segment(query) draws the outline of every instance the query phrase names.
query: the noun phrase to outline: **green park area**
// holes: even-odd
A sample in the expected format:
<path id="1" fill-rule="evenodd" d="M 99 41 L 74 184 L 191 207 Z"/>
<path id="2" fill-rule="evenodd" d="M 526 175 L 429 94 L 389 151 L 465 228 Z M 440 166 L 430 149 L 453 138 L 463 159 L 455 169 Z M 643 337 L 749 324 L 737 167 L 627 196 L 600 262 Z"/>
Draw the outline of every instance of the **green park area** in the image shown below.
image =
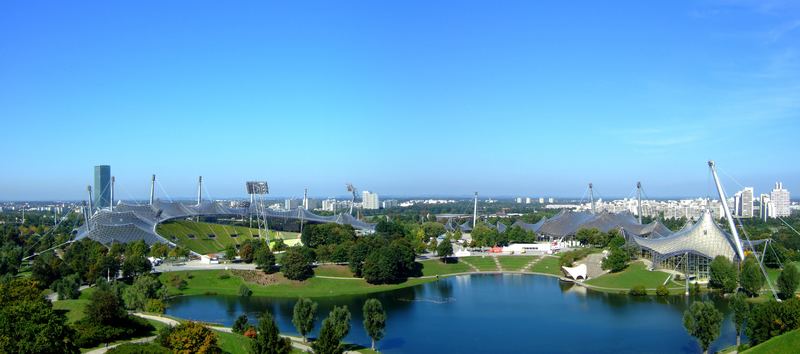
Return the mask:
<path id="1" fill-rule="evenodd" d="M 503 271 L 520 271 L 538 257 L 534 256 L 499 256 L 498 260 L 502 267 Z"/>
<path id="2" fill-rule="evenodd" d="M 495 262 L 493 257 L 489 256 L 469 256 L 467 257 L 460 257 L 460 260 L 465 262 L 476 267 L 479 271 L 499 271 L 496 263 Z"/>
<path id="3" fill-rule="evenodd" d="M 744 351 L 742 353 L 751 354 L 760 354 L 783 353 L 796 353 L 800 348 L 800 329 L 798 329 L 788 332 L 772 338 L 762 343 Z"/>
<path id="4" fill-rule="evenodd" d="M 465 263 L 460 261 L 456 258 L 454 258 L 447 263 L 437 260 L 427 260 L 419 262 L 423 266 L 422 270 L 423 276 L 443 276 L 449 274 L 471 272 L 472 268 Z"/>
<path id="5" fill-rule="evenodd" d="M 374 293 L 412 286 L 431 281 L 434 279 L 411 279 L 399 284 L 371 285 L 361 278 L 347 279 L 332 279 L 313 277 L 304 281 L 293 281 L 285 278 L 281 273 L 265 274 L 260 271 L 244 271 L 205 270 L 201 271 L 185 271 L 165 273 L 160 275 L 161 281 L 168 286 L 170 295 L 201 295 L 208 294 L 231 295 L 238 295 L 240 287 L 245 284 L 251 291 L 253 296 L 264 296 L 288 298 L 307 297 L 311 298 L 318 297 Z M 186 282 L 182 290 L 177 288 L 171 284 L 176 284 L 182 280 Z M 246 281 L 243 277 L 247 277 L 251 281 Z"/>
<path id="6" fill-rule="evenodd" d="M 346 278 L 350 278 L 354 277 L 353 273 L 347 265 L 321 265 L 314 268 L 314 274 L 317 276 L 342 277 Z"/>
<path id="7" fill-rule="evenodd" d="M 615 273 L 608 273 L 603 275 L 586 281 L 585 284 L 603 288 L 623 289 L 627 290 L 635 286 L 643 286 L 648 289 L 653 289 L 663 284 L 670 275 L 664 272 L 648 270 L 643 262 L 632 262 L 625 270 Z"/>
<path id="8" fill-rule="evenodd" d="M 258 229 L 240 226 L 218 224 L 185 220 L 178 220 L 157 225 L 158 234 L 179 245 L 201 254 L 205 254 L 221 252 L 229 245 L 235 245 L 251 239 L 258 235 Z M 283 239 L 286 245 L 291 246 L 298 244 L 300 240 L 299 233 L 276 231 L 270 231 L 270 237 L 273 241 L 278 238 Z"/>
<path id="9" fill-rule="evenodd" d="M 560 261 L 559 257 L 549 256 L 545 256 L 539 260 L 531 267 L 529 269 L 530 272 L 549 274 L 557 276 L 562 276 Z"/>

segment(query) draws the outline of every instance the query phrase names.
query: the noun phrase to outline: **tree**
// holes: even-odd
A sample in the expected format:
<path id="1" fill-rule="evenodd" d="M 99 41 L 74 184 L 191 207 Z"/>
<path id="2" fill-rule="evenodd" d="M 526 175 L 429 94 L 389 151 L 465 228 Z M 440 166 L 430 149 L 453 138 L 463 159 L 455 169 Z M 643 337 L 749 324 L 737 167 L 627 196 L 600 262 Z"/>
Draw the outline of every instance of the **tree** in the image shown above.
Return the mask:
<path id="1" fill-rule="evenodd" d="M 371 350 L 376 351 L 376 342 L 383 338 L 385 334 L 386 314 L 380 301 L 376 299 L 369 299 L 364 303 L 362 311 L 364 319 L 363 323 L 367 334 L 371 337 L 372 341 Z"/>
<path id="2" fill-rule="evenodd" d="M 278 327 L 272 315 L 268 312 L 264 312 L 259 318 L 259 321 L 257 329 L 258 334 L 252 342 L 251 347 L 253 353 L 258 354 L 283 354 L 291 352 L 291 345 L 289 339 L 280 336 Z"/>
<path id="3" fill-rule="evenodd" d="M 127 313 L 126 313 L 122 302 L 118 295 L 109 287 L 105 288 L 98 288 L 92 295 L 89 303 L 86 308 L 85 312 L 87 317 L 92 323 L 112 326 L 118 324 L 127 318 Z"/>
<path id="4" fill-rule="evenodd" d="M 286 278 L 292 280 L 297 280 L 302 281 L 309 278 L 314 274 L 311 262 L 305 254 L 297 247 L 292 247 L 286 251 L 282 260 L 281 270 Z"/>
<path id="5" fill-rule="evenodd" d="M 800 283 L 800 275 L 797 268 L 794 264 L 787 264 L 783 271 L 780 274 L 777 280 L 777 286 L 779 290 L 779 295 L 781 299 L 787 299 L 795 296 L 795 293 Z"/>
<path id="6" fill-rule="evenodd" d="M 743 289 L 751 296 L 757 296 L 764 283 L 764 278 L 762 273 L 760 267 L 753 257 L 747 257 L 743 264 L 740 276 L 740 282 Z"/>
<path id="7" fill-rule="evenodd" d="M 246 263 L 253 263 L 254 248 L 253 244 L 247 240 L 241 246 L 239 250 L 239 256 L 242 261 Z"/>
<path id="8" fill-rule="evenodd" d="M 48 252 L 41 254 L 35 258 L 31 267 L 31 277 L 40 287 L 49 287 L 54 282 L 70 271 L 61 259 L 54 255 L 53 252 Z"/>
<path id="9" fill-rule="evenodd" d="M 325 245 L 334 245 L 349 241 L 355 241 L 356 239 L 355 229 L 350 225 L 345 225 L 333 223 L 327 223 L 323 224 L 313 224 L 305 226 L 301 235 L 301 241 L 303 245 L 313 248 Z M 376 224 L 376 232 L 378 226 Z"/>
<path id="10" fill-rule="evenodd" d="M 173 350 L 173 353 L 180 354 L 212 354 L 221 353 L 220 349 L 217 345 L 217 336 L 213 331 L 201 324 L 192 321 L 184 322 L 173 328 L 170 332 L 167 340 L 169 348 Z"/>
<path id="11" fill-rule="evenodd" d="M 161 258 L 165 258 L 169 255 L 170 249 L 168 245 L 164 243 L 159 242 L 152 245 L 150 249 L 150 254 L 152 257 Z"/>
<path id="12" fill-rule="evenodd" d="M 264 272 L 269 274 L 274 272 L 274 268 L 276 261 L 276 257 L 266 245 L 263 245 L 256 250 L 254 254 L 254 260 L 258 268 L 259 268 Z"/>
<path id="13" fill-rule="evenodd" d="M 77 299 L 80 295 L 79 289 L 80 285 L 80 276 L 78 273 L 74 273 L 60 279 L 53 283 L 54 290 L 58 293 L 58 300 Z"/>
<path id="14" fill-rule="evenodd" d="M 74 332 L 66 323 L 66 316 L 52 309 L 52 303 L 43 297 L 40 290 L 35 282 L 29 279 L 12 279 L 14 280 L 0 282 L 0 353 L 80 353 L 73 340 Z"/>
<path id="15" fill-rule="evenodd" d="M 137 277 L 132 285 L 124 289 L 122 296 L 126 307 L 129 309 L 140 310 L 144 309 L 148 299 L 156 299 L 161 300 L 166 297 L 166 290 L 158 279 L 150 275 L 141 275 Z"/>
<path id="16" fill-rule="evenodd" d="M 731 307 L 733 311 L 733 321 L 735 326 L 736 332 L 736 347 L 738 349 L 741 344 L 740 336 L 743 330 L 746 326 L 749 315 L 750 307 L 744 295 L 740 293 L 738 293 L 733 296 L 731 303 Z"/>
<path id="17" fill-rule="evenodd" d="M 237 252 L 236 248 L 232 245 L 228 245 L 225 249 L 225 257 L 229 262 L 233 262 L 236 258 Z"/>
<path id="18" fill-rule="evenodd" d="M 248 316 L 245 314 L 241 314 L 243 315 L 238 316 L 232 326 L 232 331 L 235 333 L 239 334 L 243 334 L 244 332 L 248 327 Z"/>
<path id="19" fill-rule="evenodd" d="M 135 277 L 139 275 L 149 273 L 152 269 L 152 265 L 147 258 L 149 252 L 149 248 L 143 240 L 139 240 L 128 244 L 125 247 L 124 256 L 124 260 L 122 264 L 122 268 L 123 276 L 128 277 Z"/>
<path id="20" fill-rule="evenodd" d="M 8 274 L 12 276 L 17 275 L 23 256 L 23 248 L 9 242 L 6 242 L 0 248 L 0 276 Z"/>
<path id="21" fill-rule="evenodd" d="M 408 241 L 402 239 L 398 239 L 389 244 L 374 250 L 370 253 L 364 263 L 362 273 L 365 280 L 371 284 L 396 283 L 406 280 L 412 273 L 415 269 L 415 255 Z"/>
<path id="22" fill-rule="evenodd" d="M 753 305 L 749 313 L 747 320 L 746 332 L 751 342 L 751 345 L 756 345 L 770 339 L 775 336 L 800 328 L 800 298 L 793 298 L 779 303 L 773 300 Z"/>
<path id="23" fill-rule="evenodd" d="M 618 247 L 613 247 L 610 253 L 607 257 L 603 259 L 601 265 L 602 269 L 609 270 L 612 272 L 618 272 L 625 269 L 629 260 L 628 253 Z"/>
<path id="24" fill-rule="evenodd" d="M 446 231 L 443 224 L 436 222 L 424 222 L 421 226 L 425 236 L 425 239 L 435 238 L 441 235 L 445 234 Z"/>
<path id="25" fill-rule="evenodd" d="M 449 239 L 445 239 L 437 245 L 436 252 L 437 250 L 437 255 L 443 259 L 445 262 L 448 257 L 449 257 L 453 255 L 453 249 L 452 244 Z"/>
<path id="26" fill-rule="evenodd" d="M 350 314 L 346 307 L 335 307 L 330 313 L 328 317 L 324 320 L 317 340 L 312 343 L 312 347 L 317 354 L 339 354 L 343 352 L 343 347 L 340 342 L 349 332 L 349 328 Z"/>
<path id="27" fill-rule="evenodd" d="M 724 256 L 718 256 L 713 259 L 709 265 L 709 281 L 708 286 L 711 288 L 720 289 L 725 293 L 730 293 L 736 290 L 738 279 L 737 269 L 736 265 Z"/>
<path id="28" fill-rule="evenodd" d="M 313 330 L 314 321 L 316 317 L 317 307 L 317 303 L 305 298 L 300 298 L 294 306 L 293 313 L 292 322 L 297 330 L 301 335 L 306 342 L 307 340 L 307 334 Z"/>
<path id="29" fill-rule="evenodd" d="M 688 310 L 684 311 L 683 323 L 688 333 L 697 339 L 704 353 L 707 353 L 708 348 L 713 341 L 719 337 L 723 316 L 721 312 L 716 309 L 710 301 L 702 302 L 693 302 Z"/>

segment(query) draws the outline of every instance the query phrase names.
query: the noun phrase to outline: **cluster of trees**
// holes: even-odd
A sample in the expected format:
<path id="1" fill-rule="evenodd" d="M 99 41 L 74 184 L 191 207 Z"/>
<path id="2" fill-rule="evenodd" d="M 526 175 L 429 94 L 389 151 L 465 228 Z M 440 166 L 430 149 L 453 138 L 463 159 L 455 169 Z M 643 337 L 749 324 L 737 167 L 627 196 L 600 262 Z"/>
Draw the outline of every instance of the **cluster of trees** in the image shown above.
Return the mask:
<path id="1" fill-rule="evenodd" d="M 85 310 L 86 317 L 73 324 L 77 334 L 75 342 L 79 347 L 92 347 L 102 343 L 145 335 L 150 332 L 153 328 L 149 323 L 142 319 L 128 314 L 123 298 L 135 293 L 129 291 L 133 286 L 123 289 L 120 283 L 110 284 L 100 280 L 97 285 Z"/>
<path id="2" fill-rule="evenodd" d="M 481 223 L 476 225 L 471 233 L 472 239 L 470 246 L 475 247 L 483 247 L 506 246 L 510 243 L 531 243 L 537 240 L 536 234 L 533 232 L 525 230 L 518 226 L 508 226 L 505 232 L 499 232 L 495 229 L 490 227 L 486 224 Z"/>
<path id="3" fill-rule="evenodd" d="M 759 265 L 757 260 L 751 256 L 747 257 L 741 265 L 741 272 L 736 265 L 724 256 L 717 256 L 709 265 L 709 287 L 713 289 L 718 289 L 724 293 L 734 293 L 740 286 L 743 291 L 750 296 L 758 296 L 765 283 L 765 279 Z M 777 281 L 778 295 L 781 299 L 786 299 L 794 297 L 795 293 L 800 285 L 800 273 L 794 264 L 788 264 L 780 274 Z"/>
<path id="4" fill-rule="evenodd" d="M 625 248 L 626 244 L 625 240 L 615 229 L 606 234 L 609 236 L 607 244 L 611 252 L 602 260 L 601 268 L 613 272 L 618 272 L 624 270 L 627 266 L 632 257 L 631 253 L 631 248 Z"/>

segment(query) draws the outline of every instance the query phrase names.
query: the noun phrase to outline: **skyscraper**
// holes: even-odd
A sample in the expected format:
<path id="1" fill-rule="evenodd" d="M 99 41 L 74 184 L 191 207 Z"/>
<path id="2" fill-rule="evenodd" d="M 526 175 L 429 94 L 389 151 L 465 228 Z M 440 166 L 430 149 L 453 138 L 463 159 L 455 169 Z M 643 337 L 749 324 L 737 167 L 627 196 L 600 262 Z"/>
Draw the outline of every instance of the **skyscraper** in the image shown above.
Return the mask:
<path id="1" fill-rule="evenodd" d="M 774 207 L 770 198 L 770 194 L 760 194 L 760 216 L 763 221 L 765 221 L 769 218 L 775 218 L 774 211 Z"/>
<path id="2" fill-rule="evenodd" d="M 790 192 L 783 188 L 782 182 L 776 182 L 775 187 L 772 191 L 770 195 L 771 202 L 774 207 L 774 213 L 776 217 L 787 217 L 791 214 L 790 205 Z"/>
<path id="3" fill-rule="evenodd" d="M 379 197 L 377 193 L 371 193 L 368 191 L 362 191 L 362 205 L 363 209 L 372 210 L 380 209 Z"/>
<path id="4" fill-rule="evenodd" d="M 99 165 L 94 167 L 94 185 L 93 189 L 94 195 L 94 205 L 97 208 L 108 208 L 110 205 L 111 183 L 110 165 Z"/>
<path id="5" fill-rule="evenodd" d="M 754 189 L 751 187 L 746 187 L 741 191 L 737 192 L 734 196 L 734 206 L 735 216 L 742 218 L 752 218 L 754 215 Z"/>

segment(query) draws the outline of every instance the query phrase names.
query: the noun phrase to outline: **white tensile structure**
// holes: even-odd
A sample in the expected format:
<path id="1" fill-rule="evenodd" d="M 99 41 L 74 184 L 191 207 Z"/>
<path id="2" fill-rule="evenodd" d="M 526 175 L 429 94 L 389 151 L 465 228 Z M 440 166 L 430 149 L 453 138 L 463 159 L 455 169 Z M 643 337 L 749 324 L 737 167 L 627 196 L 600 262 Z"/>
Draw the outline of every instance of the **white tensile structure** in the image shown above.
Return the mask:
<path id="1" fill-rule="evenodd" d="M 587 279 L 587 268 L 586 264 L 580 264 L 575 267 L 570 267 L 562 266 L 561 268 L 565 275 L 565 276 L 570 278 L 574 280 L 583 279 L 583 280 Z"/>

